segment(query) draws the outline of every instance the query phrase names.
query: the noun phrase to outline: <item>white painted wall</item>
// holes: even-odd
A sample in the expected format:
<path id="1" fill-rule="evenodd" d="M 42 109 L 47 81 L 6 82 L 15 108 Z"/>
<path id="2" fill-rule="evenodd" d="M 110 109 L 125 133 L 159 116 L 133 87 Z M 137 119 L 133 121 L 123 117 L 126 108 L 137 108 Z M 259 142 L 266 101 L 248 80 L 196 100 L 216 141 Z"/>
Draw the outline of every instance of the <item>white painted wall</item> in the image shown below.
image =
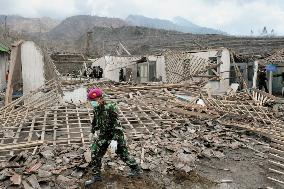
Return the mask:
<path id="1" fill-rule="evenodd" d="M 0 91 L 4 90 L 6 87 L 6 74 L 8 66 L 8 55 L 3 53 L 0 53 Z"/>
<path id="2" fill-rule="evenodd" d="M 136 66 L 134 61 L 139 59 L 142 57 L 128 57 L 110 56 L 105 56 L 100 58 L 91 64 L 93 65 L 91 66 L 100 66 L 102 67 L 104 71 L 103 78 L 105 78 L 114 81 L 119 82 L 119 74 L 120 68 L 125 67 L 134 69 L 133 70 L 133 74 L 137 73 L 136 72 Z"/>
<path id="3" fill-rule="evenodd" d="M 209 84 L 211 88 L 214 91 L 224 92 L 229 88 L 230 82 L 229 84 L 230 68 L 230 53 L 228 49 L 224 48 L 223 47 L 220 59 L 223 63 L 224 64 L 221 64 L 219 69 L 220 71 L 220 75 L 223 79 L 224 80 L 216 81 L 210 81 Z M 209 57 L 216 57 L 218 50 L 207 50 L 209 51 L 192 52 L 191 54 L 198 57 L 208 60 L 209 60 Z"/>
<path id="4" fill-rule="evenodd" d="M 158 80 L 160 76 L 162 77 L 162 81 L 165 82 L 167 81 L 166 74 L 165 57 L 163 56 L 158 56 L 156 62 L 156 73 Z"/>
<path id="5" fill-rule="evenodd" d="M 39 47 L 37 47 L 35 43 L 31 41 L 27 41 L 22 43 L 21 48 L 22 71 L 23 85 L 23 95 L 27 94 L 31 91 L 36 89 L 43 85 L 45 80 L 44 75 L 44 68 L 43 55 Z"/>
<path id="6" fill-rule="evenodd" d="M 92 67 L 95 66 L 99 66 L 104 69 L 105 69 L 106 65 L 106 62 L 105 57 L 102 57 L 96 60 L 92 63 Z"/>
<path id="7" fill-rule="evenodd" d="M 105 74 L 105 78 L 106 78 L 113 81 L 118 82 L 119 82 L 119 70 L 120 70 L 119 68 L 126 65 L 127 63 L 128 62 L 123 62 L 125 63 L 118 61 L 120 60 L 115 58 L 117 57 L 108 56 L 105 56 L 106 64 L 106 66 L 104 70 Z"/>

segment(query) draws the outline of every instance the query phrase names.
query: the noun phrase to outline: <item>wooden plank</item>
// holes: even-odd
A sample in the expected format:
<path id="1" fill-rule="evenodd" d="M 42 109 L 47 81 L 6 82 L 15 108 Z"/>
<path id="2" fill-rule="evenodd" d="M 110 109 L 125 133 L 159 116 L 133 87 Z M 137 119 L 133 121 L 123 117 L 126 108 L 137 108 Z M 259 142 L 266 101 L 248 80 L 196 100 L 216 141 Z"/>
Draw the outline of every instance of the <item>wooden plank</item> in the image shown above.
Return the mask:
<path id="1" fill-rule="evenodd" d="M 19 138 L 21 131 L 23 127 L 23 124 L 25 123 L 21 122 L 17 130 L 15 137 L 14 136 L 13 144 L 16 144 Z M 28 114 L 29 110 L 27 107 L 24 118 L 26 118 Z M 10 151 L 10 152 L 11 157 L 14 153 L 13 151 Z"/>
<path id="2" fill-rule="evenodd" d="M 70 127 L 68 121 L 68 115 L 67 106 L 65 110 L 66 112 L 66 122 L 67 130 L 68 140 L 68 144 L 71 144 L 70 139 Z"/>
<path id="3" fill-rule="evenodd" d="M 31 125 L 29 132 L 28 138 L 28 142 L 31 142 L 33 134 L 35 121 L 36 121 L 36 117 L 33 117 Z"/>
<path id="4" fill-rule="evenodd" d="M 81 124 L 80 116 L 78 112 L 78 107 L 76 106 L 77 117 L 80 130 L 81 141 L 84 147 L 85 144 L 84 137 L 84 135 Z"/>
<path id="5" fill-rule="evenodd" d="M 275 143 L 271 143 L 270 146 L 278 150 L 281 150 L 284 154 L 284 146 L 280 144 Z"/>
<path id="6" fill-rule="evenodd" d="M 282 157 L 277 154 L 269 153 L 269 159 L 276 160 L 280 162 L 283 162 L 284 164 L 284 157 Z"/>
<path id="7" fill-rule="evenodd" d="M 46 125 L 47 116 L 47 112 L 45 112 L 43 121 L 42 130 L 41 136 L 41 140 L 44 141 L 45 139 L 46 126 L 47 124 Z"/>
<path id="8" fill-rule="evenodd" d="M 283 181 L 276 179 L 275 179 L 271 177 L 266 177 L 270 180 L 281 184 L 284 184 L 284 181 Z"/>
<path id="9" fill-rule="evenodd" d="M 43 143 L 43 141 L 32 141 L 34 142 L 20 144 L 4 145 L 3 147 L 1 144 L 0 149 L 0 151 L 8 150 L 12 150 L 24 148 L 37 146 L 38 145 L 42 145 Z"/>
<path id="10" fill-rule="evenodd" d="M 281 162 L 277 162 L 270 160 L 267 161 L 270 163 L 270 164 L 281 168 L 284 169 L 284 164 L 280 163 Z"/>
<path id="11" fill-rule="evenodd" d="M 53 146 L 56 146 L 57 134 L 57 127 L 58 129 L 57 122 L 57 110 L 55 110 L 54 113 L 54 125 L 53 130 L 54 130 L 53 134 L 54 132 L 53 137 Z"/>
<path id="12" fill-rule="evenodd" d="M 275 169 L 269 168 L 269 171 L 275 173 L 279 174 L 284 175 L 284 172 L 280 171 Z"/>

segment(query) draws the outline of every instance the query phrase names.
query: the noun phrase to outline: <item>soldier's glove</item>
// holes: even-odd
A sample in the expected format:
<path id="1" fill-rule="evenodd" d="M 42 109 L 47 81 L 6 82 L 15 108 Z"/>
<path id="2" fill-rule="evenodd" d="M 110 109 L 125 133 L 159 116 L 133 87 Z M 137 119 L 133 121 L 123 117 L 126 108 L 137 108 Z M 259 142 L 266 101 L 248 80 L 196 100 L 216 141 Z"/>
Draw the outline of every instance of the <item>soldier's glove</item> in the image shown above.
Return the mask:
<path id="1" fill-rule="evenodd" d="M 100 132 L 96 131 L 93 136 L 93 140 L 96 141 L 99 137 L 99 133 Z"/>
<path id="2" fill-rule="evenodd" d="M 97 130 L 94 134 L 92 133 L 89 134 L 89 138 L 90 142 L 96 141 L 98 138 L 98 133 Z"/>
<path id="3" fill-rule="evenodd" d="M 90 133 L 89 136 L 89 141 L 92 142 L 93 142 L 93 133 Z"/>
<path id="4" fill-rule="evenodd" d="M 117 149 L 117 141 L 116 140 L 112 140 L 110 144 L 110 148 L 113 153 L 115 153 Z"/>

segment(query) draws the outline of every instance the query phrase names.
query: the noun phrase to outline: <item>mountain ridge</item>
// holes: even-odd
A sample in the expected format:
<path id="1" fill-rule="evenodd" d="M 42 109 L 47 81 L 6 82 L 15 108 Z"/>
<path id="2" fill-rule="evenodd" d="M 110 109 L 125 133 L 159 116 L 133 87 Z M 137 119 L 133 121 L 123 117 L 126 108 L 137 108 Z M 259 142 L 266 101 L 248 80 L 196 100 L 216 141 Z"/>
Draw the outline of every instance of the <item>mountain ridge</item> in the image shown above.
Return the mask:
<path id="1" fill-rule="evenodd" d="M 129 15 L 125 20 L 133 25 L 147 27 L 159 29 L 172 30 L 178 31 L 186 33 L 199 34 L 221 34 L 225 35 L 226 33 L 222 31 L 210 28 L 204 27 L 202 27 L 191 22 L 184 18 L 180 17 L 179 16 L 174 18 L 173 21 L 168 20 L 164 19 L 155 18 L 151 18 L 140 15 Z"/>

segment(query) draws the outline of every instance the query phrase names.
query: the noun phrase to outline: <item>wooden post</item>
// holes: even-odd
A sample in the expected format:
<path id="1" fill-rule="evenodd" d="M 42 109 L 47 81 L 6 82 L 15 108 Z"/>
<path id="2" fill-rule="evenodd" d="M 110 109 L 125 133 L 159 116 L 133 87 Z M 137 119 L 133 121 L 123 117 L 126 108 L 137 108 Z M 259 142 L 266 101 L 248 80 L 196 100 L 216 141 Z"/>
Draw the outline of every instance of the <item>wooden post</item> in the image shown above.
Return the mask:
<path id="1" fill-rule="evenodd" d="M 253 84 L 252 88 L 256 88 L 257 79 L 258 65 L 258 61 L 255 61 L 254 64 L 254 73 L 253 80 Z"/>
<path id="2" fill-rule="evenodd" d="M 272 85 L 273 75 L 272 71 L 269 71 L 269 94 L 272 94 Z"/>

